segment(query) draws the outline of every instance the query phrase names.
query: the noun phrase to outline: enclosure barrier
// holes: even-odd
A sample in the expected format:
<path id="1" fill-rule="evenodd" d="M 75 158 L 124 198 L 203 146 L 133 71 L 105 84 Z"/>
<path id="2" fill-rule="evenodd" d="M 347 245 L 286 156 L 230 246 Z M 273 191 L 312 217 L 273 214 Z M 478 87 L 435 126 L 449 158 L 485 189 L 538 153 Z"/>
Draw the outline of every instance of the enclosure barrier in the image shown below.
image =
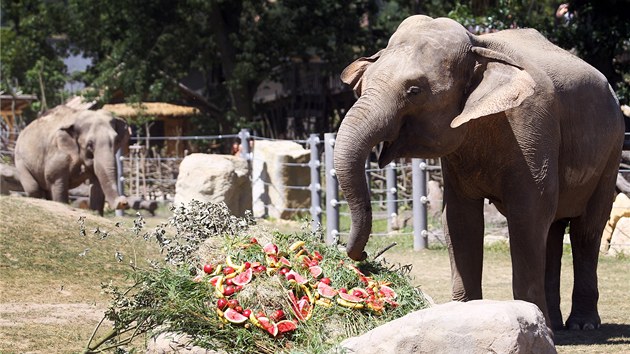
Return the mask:
<path id="1" fill-rule="evenodd" d="M 429 232 L 428 227 L 427 206 L 429 202 L 427 195 L 428 171 L 439 170 L 440 166 L 430 166 L 426 160 L 413 158 L 410 164 L 391 162 L 383 170 L 370 168 L 370 163 L 366 160 L 366 178 L 368 185 L 381 177 L 373 174 L 384 172 L 385 189 L 372 189 L 372 204 L 384 204 L 376 197 L 384 195 L 388 234 L 395 230 L 394 224 L 399 216 L 399 207 L 401 203 L 411 204 L 413 247 L 415 251 L 427 248 Z M 341 207 L 348 204 L 340 196 L 338 183 L 333 161 L 336 133 L 325 133 L 323 142 L 317 134 L 311 134 L 307 140 L 292 140 L 310 148 L 310 161 L 306 163 L 284 163 L 291 166 L 310 168 L 310 184 L 302 186 L 283 186 L 281 188 L 309 190 L 311 197 L 310 208 L 298 208 L 289 210 L 309 213 L 311 217 L 311 228 L 315 231 L 322 227 L 323 217 L 322 203 L 325 204 L 326 225 L 325 230 L 327 244 L 337 244 L 341 235 L 347 235 L 340 228 Z M 250 140 L 272 140 L 267 138 L 252 136 L 246 128 L 237 134 L 204 136 L 131 138 L 136 141 L 165 140 L 206 140 L 237 139 L 241 145 L 240 156 L 251 162 L 255 157 L 255 151 L 250 150 Z M 409 199 L 400 198 L 400 189 L 397 183 L 397 178 L 411 168 L 411 195 Z M 118 188 L 123 192 L 124 182 L 133 183 L 132 178 L 126 179 L 123 175 L 123 161 L 129 163 L 133 159 L 138 160 L 133 164 L 137 170 L 140 165 L 139 157 L 124 157 L 119 155 L 118 162 L 119 176 Z M 144 175 L 143 182 L 157 182 L 174 185 L 176 180 L 172 178 L 148 178 Z M 162 157 L 152 158 L 144 157 L 145 162 L 151 161 L 180 163 L 183 158 L 166 158 Z M 140 178 L 138 171 L 129 171 L 130 175 L 135 173 L 136 194 L 139 190 L 138 186 Z M 325 189 L 324 197 L 322 201 L 322 173 Z M 619 172 L 630 172 L 622 166 Z M 372 233 L 376 236 L 385 234 Z M 405 234 L 400 231 L 396 234 Z"/>

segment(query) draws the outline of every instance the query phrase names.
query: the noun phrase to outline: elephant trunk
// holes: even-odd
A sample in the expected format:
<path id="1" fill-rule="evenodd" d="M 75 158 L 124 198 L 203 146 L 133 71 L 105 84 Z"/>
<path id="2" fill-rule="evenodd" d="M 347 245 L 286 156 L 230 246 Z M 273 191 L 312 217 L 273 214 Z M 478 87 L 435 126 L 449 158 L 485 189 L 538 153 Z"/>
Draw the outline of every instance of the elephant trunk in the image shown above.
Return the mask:
<path id="1" fill-rule="evenodd" d="M 339 129 L 335 143 L 334 164 L 340 187 L 344 194 L 351 213 L 351 227 L 350 234 L 347 244 L 347 255 L 354 260 L 363 260 L 368 255 L 363 251 L 370 235 L 372 224 L 372 210 L 370 196 L 365 173 L 365 162 L 372 148 L 386 136 L 388 116 L 381 107 L 376 106 L 371 102 L 378 102 L 363 95 L 347 113 Z"/>
<path id="2" fill-rule="evenodd" d="M 106 150 L 95 155 L 94 168 L 94 172 L 102 189 L 105 199 L 111 208 L 116 209 L 128 209 L 128 203 L 126 197 L 118 193 L 117 182 L 117 168 L 115 151 L 111 149 L 104 149 Z"/>

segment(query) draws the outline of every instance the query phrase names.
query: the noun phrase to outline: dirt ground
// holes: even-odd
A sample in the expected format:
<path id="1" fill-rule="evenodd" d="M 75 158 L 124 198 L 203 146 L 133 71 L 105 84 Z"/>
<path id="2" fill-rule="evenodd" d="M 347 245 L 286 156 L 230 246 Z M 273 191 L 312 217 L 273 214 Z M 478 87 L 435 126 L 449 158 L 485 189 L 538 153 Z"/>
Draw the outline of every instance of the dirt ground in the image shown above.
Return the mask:
<path id="1" fill-rule="evenodd" d="M 106 258 L 106 249 L 102 255 L 91 245 L 94 256 L 90 264 L 74 266 L 76 255 L 86 246 L 82 243 L 76 243 L 75 236 L 50 240 L 76 227 L 76 219 L 85 212 L 54 203 L 36 200 L 16 201 L 12 198 L 0 197 L 0 235 L 2 239 L 0 249 L 0 353 L 67 353 L 81 351 L 91 334 L 92 329 L 102 318 L 108 299 L 100 292 L 99 280 L 115 277 L 119 270 L 100 264 L 99 257 Z M 604 323 L 601 329 L 593 331 L 564 331 L 556 333 L 556 343 L 559 353 L 630 353 L 630 260 L 626 258 L 606 258 L 601 258 L 599 271 L 600 291 L 600 314 Z M 391 263 L 409 264 L 413 265 L 411 274 L 416 284 L 438 304 L 450 300 L 450 267 L 446 250 L 442 248 L 413 252 L 410 239 L 396 236 L 379 240 L 377 248 L 395 241 L 400 243 L 382 256 Z M 511 267 L 509 255 L 505 247 L 494 247 L 485 251 L 483 284 L 485 299 L 511 300 Z M 571 256 L 563 257 L 562 309 L 565 317 L 570 313 L 571 267 Z M 295 223 L 276 223 L 278 231 L 285 232 L 294 229 Z M 72 257 L 65 258 L 63 251 L 72 248 Z M 90 222 L 102 219 L 87 213 Z M 114 249 L 121 247 L 119 241 L 112 241 Z M 27 215 L 21 210 L 29 210 L 33 215 Z M 111 224 L 111 219 L 100 222 Z M 21 236 L 29 242 L 20 241 Z M 299 231 L 300 225 L 293 231 Z"/>

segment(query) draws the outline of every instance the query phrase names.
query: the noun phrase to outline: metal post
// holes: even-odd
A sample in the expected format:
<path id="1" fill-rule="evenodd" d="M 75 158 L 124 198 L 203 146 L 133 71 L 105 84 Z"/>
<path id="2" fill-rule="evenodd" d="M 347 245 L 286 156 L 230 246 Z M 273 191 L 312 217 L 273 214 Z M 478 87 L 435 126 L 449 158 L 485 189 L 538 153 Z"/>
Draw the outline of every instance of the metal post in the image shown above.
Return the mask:
<path id="1" fill-rule="evenodd" d="M 117 189 L 120 196 L 124 195 L 124 185 L 123 166 L 122 162 L 124 158 L 122 155 L 122 149 L 119 148 L 116 152 L 115 156 L 116 160 L 117 176 Z M 115 216 L 123 216 L 125 212 L 121 209 L 115 209 Z"/>
<path id="2" fill-rule="evenodd" d="M 397 213 L 397 195 L 395 162 L 392 161 L 391 163 L 387 165 L 385 169 L 386 175 L 386 190 L 387 222 L 389 232 L 393 231 L 394 227 L 394 223 L 396 219 Z"/>
<path id="3" fill-rule="evenodd" d="M 241 157 L 247 160 L 251 160 L 250 147 L 250 133 L 248 129 L 242 129 L 239 133 L 240 142 L 241 148 Z"/>
<path id="4" fill-rule="evenodd" d="M 320 140 L 318 134 L 311 134 L 308 141 L 310 146 L 310 152 L 311 152 L 309 164 L 310 169 L 311 181 L 309 188 L 311 192 L 311 206 L 312 226 L 312 230 L 315 231 L 321 226 L 321 216 L 322 212 L 321 205 L 321 184 L 320 169 L 321 163 L 319 159 L 319 146 Z"/>
<path id="5" fill-rule="evenodd" d="M 413 209 L 414 247 L 414 251 L 418 251 L 427 248 L 428 242 L 427 204 L 428 200 L 427 196 L 427 176 L 426 172 L 427 168 L 426 160 L 413 158 L 412 161 L 412 179 Z"/>
<path id="6" fill-rule="evenodd" d="M 325 152 L 326 190 L 326 243 L 329 245 L 333 245 L 337 243 L 339 238 L 339 207 L 338 200 L 339 196 L 338 189 L 338 183 L 333 161 L 334 155 L 335 133 L 328 133 L 324 134 Z"/>

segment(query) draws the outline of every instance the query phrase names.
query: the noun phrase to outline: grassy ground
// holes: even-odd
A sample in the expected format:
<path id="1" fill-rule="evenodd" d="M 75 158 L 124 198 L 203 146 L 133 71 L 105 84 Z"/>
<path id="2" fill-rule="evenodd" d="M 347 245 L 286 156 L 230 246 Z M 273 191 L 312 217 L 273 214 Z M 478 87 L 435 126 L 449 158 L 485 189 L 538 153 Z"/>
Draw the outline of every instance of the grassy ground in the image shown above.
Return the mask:
<path id="1" fill-rule="evenodd" d="M 123 274 L 135 250 L 137 264 L 141 265 L 148 256 L 157 257 L 157 249 L 148 247 L 146 242 L 129 238 L 133 217 L 103 219 L 52 202 L 0 196 L 0 304 L 0 353 L 63 353 L 80 352 L 84 347 L 94 327 L 101 318 L 109 300 L 101 291 L 101 282 L 126 283 Z M 604 323 L 600 330 L 588 332 L 561 331 L 555 335 L 559 353 L 630 353 L 630 259 L 601 258 L 599 271 L 600 291 L 600 314 Z M 446 249 L 440 248 L 413 253 L 411 236 L 375 237 L 369 245 L 373 250 L 380 249 L 394 241 L 399 245 L 384 253 L 384 257 L 392 263 L 413 264 L 412 274 L 418 285 L 438 303 L 448 302 L 450 295 L 450 270 Z M 487 248 L 484 264 L 484 297 L 494 299 L 511 299 L 511 265 L 506 245 L 500 245 Z M 568 316 L 571 284 L 571 256 L 567 253 L 563 260 L 563 314 Z M 104 241 L 91 231 L 97 227 L 112 232 Z M 81 215 L 85 216 L 87 236 L 80 236 L 78 220 Z M 298 230 L 290 223 L 274 223 L 281 232 Z M 115 260 L 116 251 L 126 256 L 121 264 Z M 154 225 L 163 219 L 146 217 L 149 224 Z M 114 223 L 121 220 L 123 224 L 120 228 L 114 227 Z"/>
<path id="2" fill-rule="evenodd" d="M 603 324 L 599 330 L 591 331 L 560 331 L 555 333 L 556 347 L 559 353 L 630 353 L 630 258 L 601 256 L 598 269 L 600 298 L 599 303 L 599 311 Z M 388 261 L 405 264 L 413 264 L 412 276 L 414 276 L 416 284 L 437 303 L 444 303 L 450 301 L 450 267 L 447 249 L 440 246 L 420 252 L 413 252 L 412 237 L 384 237 L 369 242 L 368 246 L 375 250 L 380 249 L 393 241 L 399 244 L 383 255 Z M 511 262 L 507 244 L 501 242 L 486 247 L 484 258 L 483 289 L 485 299 L 512 300 L 511 279 Z M 572 271 L 572 259 L 568 244 L 563 255 L 561 293 L 562 298 L 561 307 L 565 321 L 570 312 L 570 303 L 573 280 Z"/>

